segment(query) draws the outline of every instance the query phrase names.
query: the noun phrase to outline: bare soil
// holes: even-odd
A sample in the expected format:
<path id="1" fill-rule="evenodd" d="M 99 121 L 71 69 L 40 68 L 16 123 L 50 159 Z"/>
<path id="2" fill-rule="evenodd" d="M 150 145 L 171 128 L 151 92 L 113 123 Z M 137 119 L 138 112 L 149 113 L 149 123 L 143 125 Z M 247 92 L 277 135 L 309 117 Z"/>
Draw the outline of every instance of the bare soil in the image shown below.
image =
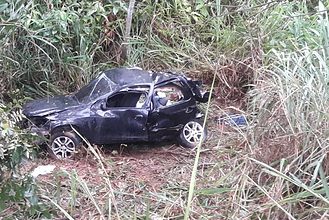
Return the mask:
<path id="1" fill-rule="evenodd" d="M 111 147 L 102 149 L 101 157 L 108 175 L 118 209 L 119 215 L 121 219 L 130 219 L 133 215 L 144 217 L 148 211 L 156 217 L 159 210 L 161 215 L 175 219 L 181 218 L 183 213 L 184 201 L 186 199 L 196 151 L 172 144 L 174 145 L 155 146 L 143 145 L 134 145 L 112 148 Z M 66 210 L 76 219 L 94 219 L 102 218 L 96 208 L 90 200 L 82 186 L 85 183 L 99 206 L 106 210 L 106 203 L 110 196 L 109 188 L 104 180 L 105 174 L 96 158 L 90 153 L 74 160 L 67 161 L 54 160 L 49 158 L 39 159 L 26 165 L 23 169 L 25 173 L 31 172 L 37 166 L 50 164 L 57 166 L 52 173 L 38 176 L 36 181 L 39 183 L 41 194 L 45 194 L 49 197 L 54 199 L 58 204 Z M 204 149 L 201 154 L 199 178 L 205 171 L 215 165 L 218 158 L 213 153 L 211 149 Z M 64 216 L 54 207 L 55 218 L 62 219 Z M 72 193 L 76 194 L 73 209 L 72 206 Z M 73 176 L 78 176 L 80 180 L 74 180 Z M 116 209 L 113 205 L 112 209 Z"/>

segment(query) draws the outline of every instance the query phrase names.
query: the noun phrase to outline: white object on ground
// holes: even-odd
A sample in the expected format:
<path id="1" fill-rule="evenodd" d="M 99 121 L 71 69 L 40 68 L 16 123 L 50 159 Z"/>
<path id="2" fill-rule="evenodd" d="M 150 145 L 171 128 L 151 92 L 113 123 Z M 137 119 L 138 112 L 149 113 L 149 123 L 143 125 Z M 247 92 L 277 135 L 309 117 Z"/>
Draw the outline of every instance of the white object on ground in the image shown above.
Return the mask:
<path id="1" fill-rule="evenodd" d="M 40 175 L 43 175 L 51 173 L 55 168 L 57 166 L 53 165 L 42 165 L 37 167 L 31 172 L 31 176 L 35 178 Z"/>

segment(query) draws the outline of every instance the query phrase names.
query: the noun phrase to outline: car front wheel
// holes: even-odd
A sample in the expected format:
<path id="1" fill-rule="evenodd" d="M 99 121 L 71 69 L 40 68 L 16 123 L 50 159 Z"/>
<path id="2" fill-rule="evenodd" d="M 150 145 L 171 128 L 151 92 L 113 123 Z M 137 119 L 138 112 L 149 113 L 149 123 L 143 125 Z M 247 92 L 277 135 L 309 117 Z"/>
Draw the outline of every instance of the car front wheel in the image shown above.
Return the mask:
<path id="1" fill-rule="evenodd" d="M 71 132 L 67 131 L 58 131 L 51 135 L 51 136 L 49 148 L 49 152 L 51 156 L 55 159 L 69 159 L 73 158 L 82 144 L 82 142 L 79 136 L 72 131 Z"/>
<path id="2" fill-rule="evenodd" d="M 194 119 L 186 123 L 181 131 L 179 138 L 179 141 L 180 143 L 183 147 L 192 148 L 196 147 L 199 143 L 205 141 L 207 135 L 207 131 L 206 126 L 204 129 L 203 126 L 203 121 L 198 119 Z"/>

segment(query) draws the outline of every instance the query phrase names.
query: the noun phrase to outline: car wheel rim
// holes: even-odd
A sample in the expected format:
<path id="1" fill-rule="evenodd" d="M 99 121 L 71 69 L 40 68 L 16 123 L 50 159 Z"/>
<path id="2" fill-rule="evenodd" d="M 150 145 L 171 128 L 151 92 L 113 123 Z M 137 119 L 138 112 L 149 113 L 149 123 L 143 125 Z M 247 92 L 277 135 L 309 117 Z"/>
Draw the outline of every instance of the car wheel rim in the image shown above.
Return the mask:
<path id="1" fill-rule="evenodd" d="M 55 138 L 51 146 L 51 149 L 55 156 L 60 159 L 67 158 L 71 158 L 75 151 L 75 143 L 68 137 L 64 136 L 60 136 L 56 138 Z"/>
<path id="2" fill-rule="evenodd" d="M 194 121 L 190 121 L 184 126 L 183 131 L 183 135 L 186 141 L 194 145 L 198 144 L 203 136 L 203 127 L 199 123 Z"/>

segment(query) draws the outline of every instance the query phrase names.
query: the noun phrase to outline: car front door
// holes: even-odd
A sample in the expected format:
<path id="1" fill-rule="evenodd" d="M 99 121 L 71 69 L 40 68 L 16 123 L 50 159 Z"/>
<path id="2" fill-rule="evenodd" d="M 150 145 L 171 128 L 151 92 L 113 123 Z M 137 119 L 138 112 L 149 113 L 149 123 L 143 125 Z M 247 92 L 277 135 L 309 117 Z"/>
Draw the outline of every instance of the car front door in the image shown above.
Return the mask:
<path id="1" fill-rule="evenodd" d="M 149 135 L 151 140 L 168 139 L 177 134 L 187 121 L 195 117 L 197 110 L 196 102 L 191 93 L 184 89 L 181 84 L 177 83 L 169 83 L 162 86 L 159 86 L 154 89 L 153 97 L 152 101 L 153 105 L 153 109 L 150 114 L 149 119 Z"/>
<path id="2" fill-rule="evenodd" d="M 95 119 L 95 126 L 97 131 L 95 139 L 97 144 L 125 143 L 139 141 L 148 141 L 148 132 L 146 127 L 149 111 L 146 105 L 147 94 L 140 91 L 127 91 L 121 92 L 107 98 L 106 102 L 100 102 L 97 109 L 97 102 L 93 112 Z"/>

